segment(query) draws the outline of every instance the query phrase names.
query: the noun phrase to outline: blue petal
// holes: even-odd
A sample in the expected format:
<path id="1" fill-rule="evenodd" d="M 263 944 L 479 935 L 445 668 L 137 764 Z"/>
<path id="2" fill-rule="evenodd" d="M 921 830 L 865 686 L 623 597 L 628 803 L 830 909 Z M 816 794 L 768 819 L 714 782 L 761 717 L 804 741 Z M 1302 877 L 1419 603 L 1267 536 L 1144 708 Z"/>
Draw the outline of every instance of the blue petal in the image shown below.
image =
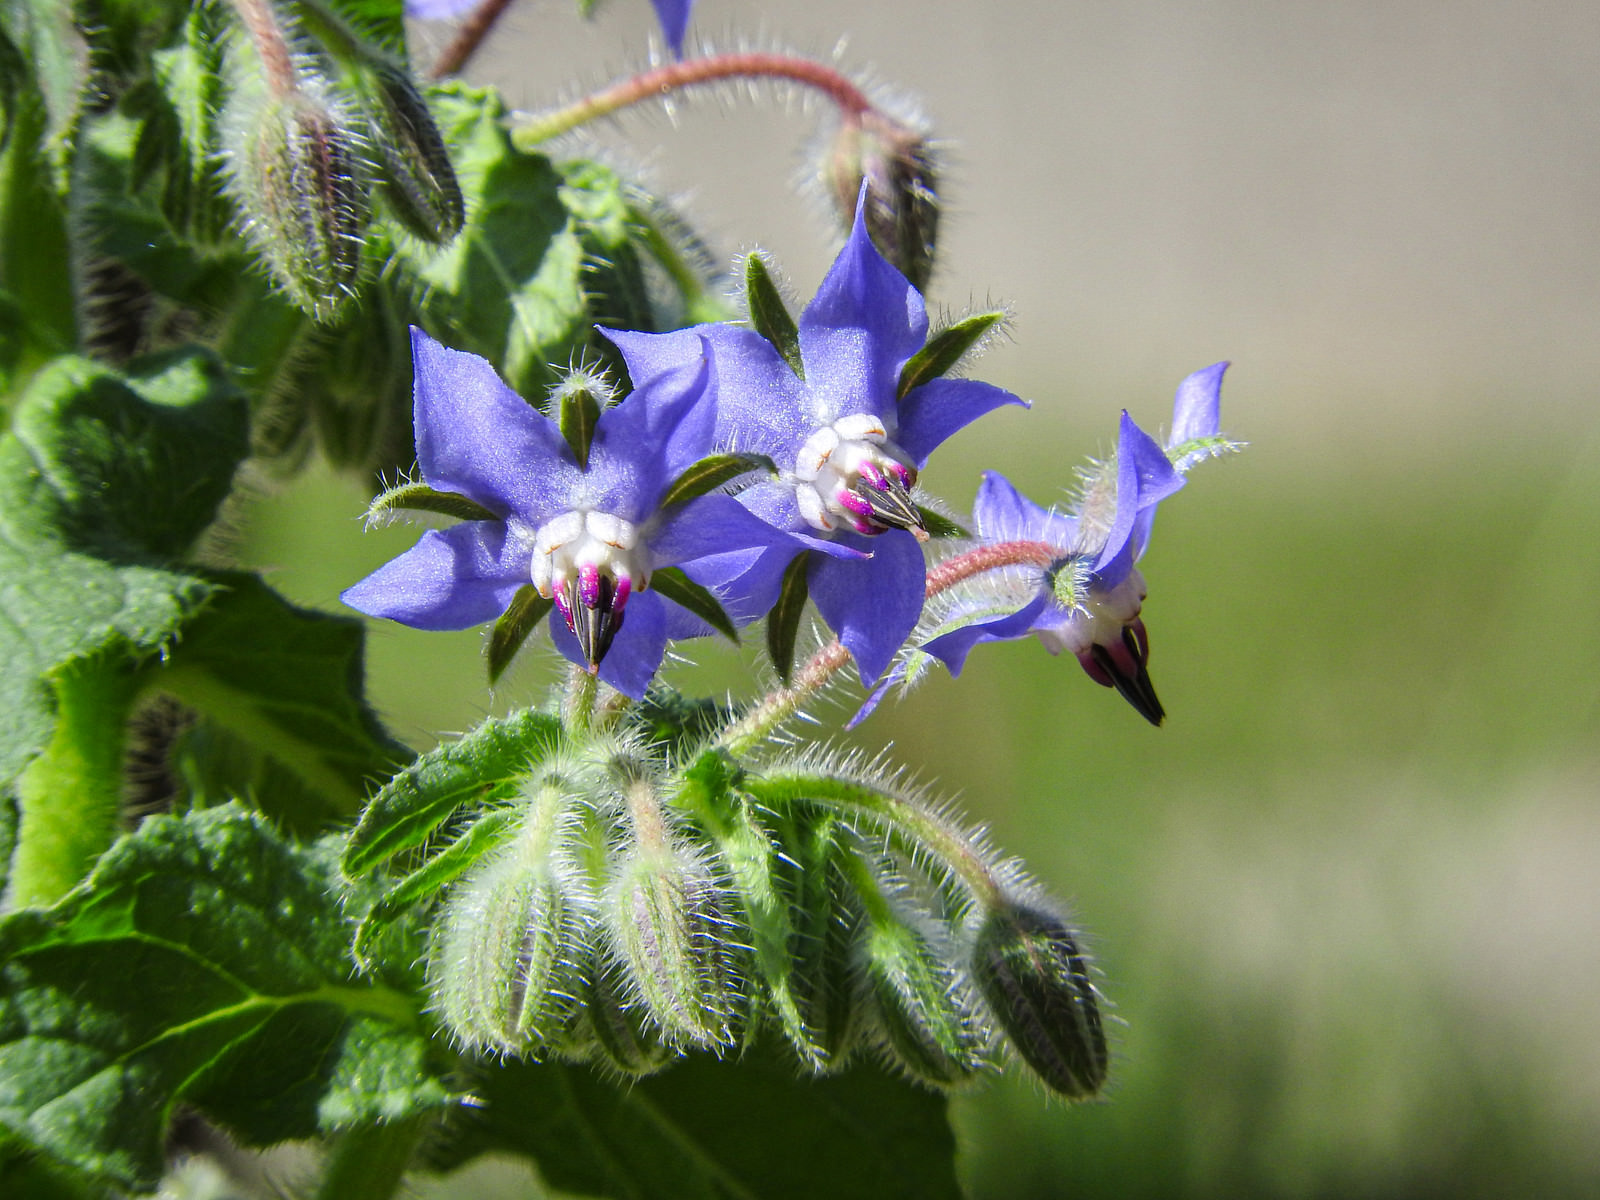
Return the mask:
<path id="1" fill-rule="evenodd" d="M 800 446 L 818 428 L 825 423 L 817 413 L 807 389 L 769 341 L 752 330 L 719 325 L 700 327 L 714 364 L 711 385 L 716 398 L 717 418 L 716 442 L 720 448 L 767 454 L 783 469 L 792 468 Z"/>
<path id="2" fill-rule="evenodd" d="M 974 531 L 985 544 L 1006 541 L 1042 541 L 1058 548 L 1066 555 L 1075 545 L 1077 521 L 1071 517 L 1041 507 L 1023 495 L 999 472 L 985 472 L 973 505 Z"/>
<path id="3" fill-rule="evenodd" d="M 894 439 L 913 459 L 920 470 L 936 447 L 957 431 L 984 414 L 1004 405 L 1029 407 L 1026 401 L 1006 390 L 973 380 L 940 378 L 913 389 L 900 401 L 898 431 Z"/>
<path id="4" fill-rule="evenodd" d="M 715 414 L 706 392 L 710 361 L 698 339 L 701 354 L 648 378 L 617 405 L 602 412 L 591 445 L 588 469 L 572 500 L 638 523 L 652 516 L 665 489 L 680 472 L 711 452 Z"/>
<path id="5" fill-rule="evenodd" d="M 423 20 L 440 20 L 462 15 L 476 7 L 480 0 L 406 0 L 403 8 L 407 17 Z"/>
<path id="6" fill-rule="evenodd" d="M 644 387 L 661 374 L 679 369 L 700 359 L 706 350 L 701 337 L 706 331 L 721 327 L 708 325 L 658 334 L 600 328 L 596 330 L 618 347 L 625 362 L 631 382 L 635 388 Z"/>
<path id="7" fill-rule="evenodd" d="M 485 359 L 445 347 L 414 326 L 411 331 L 414 366 L 414 420 L 418 461 L 425 481 L 435 489 L 463 494 L 505 517 L 514 513 L 537 525 L 564 505 L 564 499 L 578 475 L 577 466 L 556 425 L 508 388 Z"/>
<path id="8" fill-rule="evenodd" d="M 653 566 L 674 566 L 730 551 L 777 547 L 785 549 L 791 558 L 804 547 L 793 535 L 762 520 L 733 497 L 725 494 L 710 494 L 688 502 L 667 516 L 649 538 L 648 543 Z"/>
<path id="9" fill-rule="evenodd" d="M 388 618 L 421 630 L 462 630 L 500 616 L 520 587 L 529 582 L 529 551 L 507 536 L 504 524 L 479 520 L 425 533 L 416 545 L 342 593 L 344 603 L 368 615 Z"/>
<path id="10" fill-rule="evenodd" d="M 1107 539 L 1094 564 L 1093 573 L 1103 586 L 1114 587 L 1125 578 L 1147 543 L 1156 504 L 1183 487 L 1184 477 L 1174 469 L 1161 446 L 1139 428 L 1124 410 L 1121 419 L 1117 457 L 1118 477 L 1115 515 Z"/>
<path id="11" fill-rule="evenodd" d="M 1168 446 L 1176 446 L 1193 439 L 1218 436 L 1220 429 L 1220 388 L 1224 373 L 1230 364 L 1224 361 L 1191 374 L 1180 383 L 1175 396 L 1172 427 L 1168 442 Z"/>
<path id="12" fill-rule="evenodd" d="M 922 611 L 926 582 L 926 570 L 921 546 L 908 532 L 894 530 L 869 540 L 850 533 L 837 536 L 844 545 L 871 549 L 871 559 L 843 559 L 813 556 L 808 571 L 809 594 L 823 617 L 855 659 L 863 683 L 870 687 L 882 674 L 913 629 Z"/>
<path id="13" fill-rule="evenodd" d="M 1040 590 L 1029 603 L 1013 613 L 956 629 L 928 641 L 919 649 L 941 660 L 953 676 L 959 676 L 971 649 L 983 642 L 1021 638 L 1028 634 L 1051 602 L 1048 594 Z"/>
<path id="14" fill-rule="evenodd" d="M 659 596 L 644 590 L 630 598 L 622 628 L 617 632 L 599 667 L 598 676 L 604 682 L 636 700 L 642 698 L 660 666 L 666 647 L 666 603 Z M 575 637 L 567 627 L 559 612 L 553 610 L 548 621 L 553 644 L 573 664 L 586 669 L 588 665 Z"/>
<path id="15" fill-rule="evenodd" d="M 799 322 L 799 336 L 807 383 L 820 425 L 830 424 L 841 416 L 863 412 L 887 416 L 895 412 L 897 383 L 902 366 L 924 343 L 928 324 L 922 295 L 874 247 L 864 224 L 864 186 L 850 237 Z"/>
<path id="16" fill-rule="evenodd" d="M 651 0 L 666 41 L 674 56 L 681 58 L 683 44 L 690 18 L 693 0 Z"/>

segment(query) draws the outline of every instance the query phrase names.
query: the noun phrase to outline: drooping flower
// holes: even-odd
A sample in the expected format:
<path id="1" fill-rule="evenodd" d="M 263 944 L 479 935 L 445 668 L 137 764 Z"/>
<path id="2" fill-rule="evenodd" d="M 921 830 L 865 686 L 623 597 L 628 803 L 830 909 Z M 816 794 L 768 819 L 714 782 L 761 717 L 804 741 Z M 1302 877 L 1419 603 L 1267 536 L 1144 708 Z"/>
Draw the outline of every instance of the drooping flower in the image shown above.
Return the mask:
<path id="1" fill-rule="evenodd" d="M 764 520 L 803 539 L 812 550 L 806 570 L 809 596 L 854 658 L 864 683 L 875 682 L 915 626 L 923 605 L 926 569 L 920 544 L 928 535 L 912 489 L 933 450 L 958 430 L 995 407 L 1024 404 L 1016 395 L 992 385 L 960 378 L 903 379 L 907 364 L 929 340 L 924 297 L 873 247 L 859 203 L 850 237 L 795 327 L 793 345 L 782 348 L 761 331 L 732 325 L 705 325 L 667 335 L 617 334 L 613 339 L 629 353 L 630 368 L 649 376 L 682 366 L 702 341 L 713 357 L 717 445 L 769 457 L 779 468 L 778 479 L 754 484 L 737 498 Z M 772 606 L 794 552 L 783 546 L 722 555 L 701 565 L 698 578 L 762 611 Z"/>
<path id="2" fill-rule="evenodd" d="M 973 576 L 971 584 L 953 587 L 943 602 L 938 632 L 917 649 L 959 674 L 971 649 L 979 643 L 1035 635 L 1054 654 L 1070 650 L 1093 680 L 1115 689 L 1154 725 L 1165 717 L 1148 673 L 1148 637 L 1140 615 L 1147 587 L 1136 565 L 1147 546 L 1157 505 L 1184 485 L 1186 470 L 1203 459 L 1235 447 L 1219 435 L 1220 384 L 1228 363 L 1220 363 L 1188 376 L 1177 390 L 1172 431 L 1163 447 L 1123 413 L 1115 456 L 1088 478 L 1077 511 L 1065 513 L 1035 505 L 995 471 L 986 473 L 974 505 L 974 530 L 982 546 L 1037 546 L 1048 563 L 1009 565 Z"/>
<path id="3" fill-rule="evenodd" d="M 643 383 L 617 405 L 598 411 L 582 461 L 560 426 L 508 389 L 485 359 L 447 348 L 413 328 L 416 449 L 423 482 L 433 492 L 461 502 L 479 518 L 425 533 L 416 545 L 343 593 L 344 602 L 360 611 L 426 630 L 462 629 L 498 618 L 528 585 L 555 609 L 550 635 L 564 656 L 628 695 L 640 698 L 659 666 L 668 640 L 710 632 L 703 620 L 650 588 L 652 574 L 731 549 L 770 547 L 790 540 L 724 494 L 698 495 L 662 506 L 676 480 L 707 455 L 714 424 L 704 399 L 711 365 L 705 352 Z"/>

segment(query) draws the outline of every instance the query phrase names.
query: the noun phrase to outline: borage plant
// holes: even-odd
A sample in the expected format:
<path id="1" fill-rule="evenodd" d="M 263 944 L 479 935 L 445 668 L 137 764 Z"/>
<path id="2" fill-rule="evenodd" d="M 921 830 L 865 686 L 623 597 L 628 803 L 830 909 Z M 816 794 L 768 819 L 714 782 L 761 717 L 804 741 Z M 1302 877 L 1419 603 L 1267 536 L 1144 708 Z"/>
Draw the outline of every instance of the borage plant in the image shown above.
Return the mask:
<path id="1" fill-rule="evenodd" d="M 1105 1019 L 1093 969 L 1061 905 L 889 762 L 814 745 L 792 720 L 853 661 L 870 708 L 939 661 L 956 673 L 977 643 L 1036 634 L 1157 723 L 1163 714 L 1148 673 L 1140 559 L 1156 507 L 1201 459 L 1230 448 L 1217 427 L 1221 364 L 1183 381 L 1170 434 L 1158 442 L 1125 415 L 1113 454 L 1085 470 L 1074 504 L 1037 506 L 991 472 L 966 530 L 921 488 L 939 444 L 1016 395 L 958 374 L 1004 317 L 983 311 L 931 328 L 923 298 L 938 243 L 937 163 L 926 132 L 823 64 L 775 53 L 684 55 L 688 3 L 658 3 L 673 57 L 563 109 L 531 117 L 452 80 L 505 4 L 417 4 L 413 16 L 462 22 L 421 84 L 408 61 L 404 11 L 386 0 L 17 3 L 1 9 L 0 368 L 7 396 L 0 454 L 0 644 L 7 723 L 0 741 L 0 1164 L 8 1195 L 100 1196 L 187 1185 L 242 1162 L 237 1148 L 317 1138 L 315 1195 L 387 1197 L 410 1171 L 445 1171 L 488 1152 L 526 1156 L 552 1187 L 594 1195 L 948 1195 L 956 1190 L 942 1093 L 1011 1061 L 1068 1099 L 1096 1095 L 1108 1075 Z M 545 625 L 565 675 L 544 707 L 518 708 L 418 756 L 386 734 L 363 697 L 361 622 L 288 604 L 211 536 L 247 463 L 256 478 L 296 471 L 314 456 L 382 479 L 368 521 L 419 515 L 437 527 L 343 595 L 351 608 L 427 630 L 485 626 L 491 684 Z M 796 318 L 758 253 L 745 257 L 737 311 L 672 206 L 557 136 L 630 104 L 733 78 L 816 89 L 836 112 L 817 173 L 847 235 L 839 258 Z M 721 703 L 685 699 L 659 678 L 673 648 L 692 638 L 732 639 L 762 621 L 773 687 Z M 828 630 L 799 662 L 809 602 Z"/>

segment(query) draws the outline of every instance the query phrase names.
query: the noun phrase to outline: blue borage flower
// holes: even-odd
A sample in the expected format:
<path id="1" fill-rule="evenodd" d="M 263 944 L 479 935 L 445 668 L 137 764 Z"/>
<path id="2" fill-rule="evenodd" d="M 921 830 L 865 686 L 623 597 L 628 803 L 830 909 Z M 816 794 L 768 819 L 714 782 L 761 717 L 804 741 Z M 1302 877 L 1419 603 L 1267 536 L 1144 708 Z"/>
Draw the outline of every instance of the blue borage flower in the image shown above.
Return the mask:
<path id="1" fill-rule="evenodd" d="M 651 0 L 666 41 L 673 54 L 680 57 L 693 6 L 693 0 Z M 444 20 L 466 15 L 479 6 L 482 0 L 406 0 L 404 7 L 407 16 L 422 20 Z"/>
<path id="2" fill-rule="evenodd" d="M 928 322 L 923 296 L 873 247 L 859 202 L 849 239 L 798 322 L 799 373 L 770 341 L 752 328 L 709 324 L 669 334 L 616 333 L 612 339 L 629 354 L 629 367 L 646 377 L 678 369 L 705 345 L 713 361 L 717 446 L 767 456 L 779 467 L 779 478 L 750 486 L 737 498 L 764 521 L 794 534 L 813 551 L 807 567 L 808 595 L 854 658 L 864 683 L 876 682 L 916 624 L 924 603 L 925 565 L 920 542 L 928 537 L 911 492 L 932 451 L 955 432 L 992 409 L 1025 402 L 1001 388 L 968 379 L 934 378 L 897 395 L 902 369 L 927 340 Z M 794 553 L 781 545 L 709 558 L 691 574 L 749 612 L 770 610 Z"/>
<path id="3" fill-rule="evenodd" d="M 550 634 L 563 655 L 629 696 L 641 697 L 662 661 L 667 640 L 704 635 L 710 629 L 698 618 L 648 588 L 652 572 L 732 550 L 798 549 L 793 539 L 760 520 L 727 494 L 702 495 L 662 509 L 662 500 L 678 474 L 707 456 L 715 423 L 706 399 L 711 366 L 705 349 L 652 378 L 597 418 L 584 467 L 556 423 L 509 390 L 486 360 L 442 345 L 413 328 L 415 427 L 418 462 L 424 483 L 437 491 L 465 497 L 494 516 L 426 532 L 416 545 L 343 593 L 343 602 L 362 612 L 425 630 L 462 629 L 497 618 L 528 583 L 555 605 Z"/>
<path id="4" fill-rule="evenodd" d="M 1178 386 L 1171 434 L 1164 446 L 1156 442 L 1123 411 L 1115 455 L 1087 474 L 1078 504 L 1067 514 L 1032 503 L 997 472 L 986 473 L 974 504 L 973 524 L 980 546 L 970 557 L 971 572 L 940 594 L 924 625 L 924 636 L 871 695 L 852 725 L 868 715 L 893 683 L 913 677 L 932 659 L 940 660 L 957 676 L 974 645 L 1036 634 L 1052 655 L 1068 649 L 1092 679 L 1121 693 L 1150 722 L 1158 725 L 1165 715 L 1148 674 L 1148 637 L 1140 615 L 1147 588 L 1136 564 L 1147 547 L 1157 505 L 1184 485 L 1186 470 L 1205 458 L 1237 448 L 1219 433 L 1220 386 L 1227 362 L 1193 373 Z M 1016 550 L 1014 556 L 985 554 L 984 548 Z"/>

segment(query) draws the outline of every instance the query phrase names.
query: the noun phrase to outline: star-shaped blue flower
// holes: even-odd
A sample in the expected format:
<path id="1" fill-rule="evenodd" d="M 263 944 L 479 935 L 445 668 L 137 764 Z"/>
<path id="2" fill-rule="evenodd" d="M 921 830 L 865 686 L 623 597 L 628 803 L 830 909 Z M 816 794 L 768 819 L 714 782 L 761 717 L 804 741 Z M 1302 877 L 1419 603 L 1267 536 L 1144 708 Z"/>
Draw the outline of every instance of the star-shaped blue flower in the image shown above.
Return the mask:
<path id="1" fill-rule="evenodd" d="M 798 374 L 771 341 L 752 329 L 731 325 L 706 325 L 665 335 L 619 334 L 613 339 L 630 352 L 630 368 L 649 375 L 681 367 L 701 341 L 712 355 L 717 444 L 723 448 L 765 455 L 779 467 L 779 479 L 749 487 L 738 498 L 764 520 L 805 540 L 813 550 L 807 569 L 808 590 L 820 613 L 854 657 L 864 683 L 876 681 L 916 624 L 924 603 L 925 565 L 920 543 L 927 535 L 910 491 L 933 450 L 959 429 L 996 407 L 1025 403 L 1001 388 L 968 379 L 934 378 L 897 395 L 903 367 L 928 339 L 928 320 L 922 295 L 873 247 L 859 204 L 851 235 L 798 323 L 798 350 L 802 371 Z M 720 556 L 701 565 L 699 577 L 735 602 L 763 612 L 773 604 L 793 552 L 777 548 Z"/>
<path id="2" fill-rule="evenodd" d="M 688 356 L 598 415 L 584 467 L 556 423 L 508 389 L 485 359 L 447 348 L 413 328 L 415 426 L 418 461 L 424 483 L 436 491 L 463 496 L 494 516 L 426 532 L 416 545 L 343 593 L 344 602 L 362 612 L 426 630 L 459 630 L 497 618 L 529 583 L 555 605 L 549 629 L 561 653 L 629 696 L 641 697 L 661 663 L 667 640 L 709 632 L 702 620 L 648 588 L 651 573 L 731 550 L 769 548 L 793 540 L 762 522 L 730 496 L 712 493 L 661 508 L 669 487 L 682 471 L 708 455 L 714 415 L 705 401 L 710 355 Z"/>
<path id="3" fill-rule="evenodd" d="M 982 544 L 1041 543 L 1059 555 L 1050 568 L 1004 567 L 1025 600 L 1000 615 L 990 615 L 1003 581 L 986 580 L 966 593 L 952 594 L 942 627 L 956 626 L 919 647 L 958 675 L 970 650 L 979 643 L 1036 635 L 1053 654 L 1069 649 L 1093 679 L 1117 690 L 1153 724 L 1165 716 L 1147 673 L 1148 639 L 1140 613 L 1146 593 L 1145 581 L 1135 565 L 1147 547 L 1157 505 L 1183 486 L 1187 469 L 1200 460 L 1233 447 L 1219 433 L 1220 385 L 1228 363 L 1219 363 L 1186 377 L 1176 393 L 1172 432 L 1163 447 L 1122 413 L 1116 456 L 1099 477 L 1090 479 L 1076 513 L 1063 513 L 1034 504 L 996 472 L 986 472 L 973 508 L 974 531 Z M 1074 587 L 1059 588 L 1057 576 L 1067 570 Z M 962 623 L 962 607 L 985 616 Z M 1061 601 L 1063 591 L 1074 593 L 1071 605 Z"/>

